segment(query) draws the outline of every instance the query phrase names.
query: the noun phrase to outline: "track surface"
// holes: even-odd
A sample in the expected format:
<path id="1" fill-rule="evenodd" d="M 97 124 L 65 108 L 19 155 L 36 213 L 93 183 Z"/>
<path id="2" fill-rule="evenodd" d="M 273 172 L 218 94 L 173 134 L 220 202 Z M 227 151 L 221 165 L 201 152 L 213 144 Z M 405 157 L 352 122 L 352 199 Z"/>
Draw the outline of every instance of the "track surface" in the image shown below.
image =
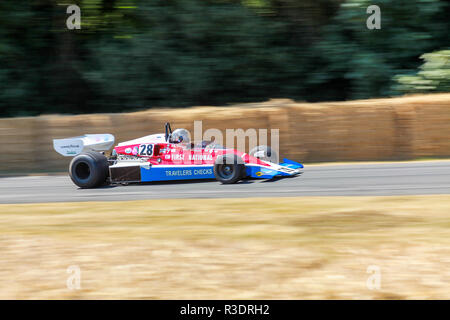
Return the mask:
<path id="1" fill-rule="evenodd" d="M 390 163 L 373 164 L 306 166 L 302 175 L 297 177 L 274 180 L 246 180 L 234 185 L 222 185 L 215 180 L 201 181 L 139 184 L 124 186 L 109 186 L 97 189 L 79 189 L 73 184 L 68 176 L 35 176 L 0 178 L 0 203 L 22 203 L 59 202 L 133 200 L 175 198 L 212 198 L 245 197 L 313 196 L 405 195 L 432 194 L 450 194 L 450 161 L 426 161 L 424 162 Z"/>

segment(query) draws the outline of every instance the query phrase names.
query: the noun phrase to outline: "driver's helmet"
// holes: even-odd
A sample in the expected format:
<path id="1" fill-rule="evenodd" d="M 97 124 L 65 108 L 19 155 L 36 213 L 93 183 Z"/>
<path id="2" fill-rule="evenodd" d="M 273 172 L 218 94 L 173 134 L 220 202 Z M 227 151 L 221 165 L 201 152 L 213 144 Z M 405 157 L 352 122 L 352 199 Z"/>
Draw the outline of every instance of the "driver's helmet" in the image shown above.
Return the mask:
<path id="1" fill-rule="evenodd" d="M 189 143 L 190 141 L 190 136 L 189 131 L 185 130 L 187 129 L 181 129 L 181 128 L 173 131 L 171 135 L 171 139 L 173 143 Z"/>

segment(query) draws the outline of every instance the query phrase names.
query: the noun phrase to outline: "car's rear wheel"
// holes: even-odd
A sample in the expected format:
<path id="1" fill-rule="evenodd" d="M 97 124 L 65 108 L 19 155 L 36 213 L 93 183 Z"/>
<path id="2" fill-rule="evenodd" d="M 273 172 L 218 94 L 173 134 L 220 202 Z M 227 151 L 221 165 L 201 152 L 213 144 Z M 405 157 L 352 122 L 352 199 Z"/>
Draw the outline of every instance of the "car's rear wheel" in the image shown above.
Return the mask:
<path id="1" fill-rule="evenodd" d="M 217 157 L 214 167 L 214 172 L 215 178 L 219 181 L 224 184 L 231 184 L 237 182 L 244 177 L 245 170 L 245 166 L 242 160 L 237 156 L 233 154 L 222 155 Z"/>
<path id="2" fill-rule="evenodd" d="M 87 152 L 74 157 L 72 160 L 69 167 L 69 175 L 71 179 L 75 184 L 81 188 L 93 188 L 98 187 L 104 184 L 109 175 L 109 166 L 107 158 L 103 155 L 99 153 L 93 152 Z"/>

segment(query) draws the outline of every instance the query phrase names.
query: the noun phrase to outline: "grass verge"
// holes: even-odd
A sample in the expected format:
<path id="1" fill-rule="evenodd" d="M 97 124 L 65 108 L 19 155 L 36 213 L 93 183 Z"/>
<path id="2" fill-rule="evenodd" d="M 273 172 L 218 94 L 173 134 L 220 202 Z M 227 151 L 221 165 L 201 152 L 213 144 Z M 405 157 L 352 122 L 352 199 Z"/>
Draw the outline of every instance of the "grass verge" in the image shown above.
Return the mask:
<path id="1" fill-rule="evenodd" d="M 146 201 L 36 204 L 32 205 L 0 205 L 0 254 L 2 261 L 0 268 L 0 299 L 91 299 L 95 298 L 200 299 L 384 299 L 450 298 L 450 196 L 403 196 L 399 197 L 303 197 L 299 198 L 152 200 Z M 79 265 L 81 272 L 81 290 L 67 290 L 68 266 Z M 381 289 L 369 290 L 365 284 L 370 275 L 367 271 L 369 266 L 377 266 L 381 272 Z"/>

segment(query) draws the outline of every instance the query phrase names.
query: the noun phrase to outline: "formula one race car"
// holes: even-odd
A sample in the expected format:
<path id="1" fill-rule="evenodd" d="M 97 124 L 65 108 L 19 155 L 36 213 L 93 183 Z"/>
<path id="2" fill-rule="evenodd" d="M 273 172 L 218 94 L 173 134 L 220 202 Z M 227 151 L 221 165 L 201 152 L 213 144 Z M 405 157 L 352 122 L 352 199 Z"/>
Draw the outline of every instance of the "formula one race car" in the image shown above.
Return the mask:
<path id="1" fill-rule="evenodd" d="M 165 133 L 146 136 L 141 138 L 121 143 L 113 149 L 111 156 L 107 158 L 103 153 L 113 146 L 115 138 L 109 134 L 87 134 L 83 136 L 65 139 L 54 139 L 54 149 L 63 156 L 74 156 L 69 166 L 69 174 L 73 182 L 81 188 L 94 188 L 109 183 L 127 183 L 161 181 L 197 179 L 216 179 L 224 184 L 235 183 L 242 179 L 247 177 L 269 179 L 280 176 L 294 176 L 300 173 L 302 164 L 286 159 L 280 164 L 273 163 L 278 156 L 268 146 L 257 146 L 247 154 L 233 149 L 227 149 L 213 141 L 190 142 L 188 130 L 183 129 L 171 130 L 170 123 L 165 124 Z"/>

